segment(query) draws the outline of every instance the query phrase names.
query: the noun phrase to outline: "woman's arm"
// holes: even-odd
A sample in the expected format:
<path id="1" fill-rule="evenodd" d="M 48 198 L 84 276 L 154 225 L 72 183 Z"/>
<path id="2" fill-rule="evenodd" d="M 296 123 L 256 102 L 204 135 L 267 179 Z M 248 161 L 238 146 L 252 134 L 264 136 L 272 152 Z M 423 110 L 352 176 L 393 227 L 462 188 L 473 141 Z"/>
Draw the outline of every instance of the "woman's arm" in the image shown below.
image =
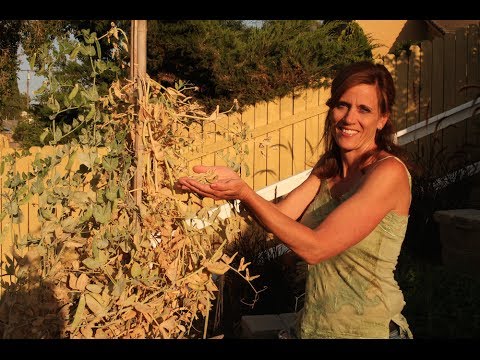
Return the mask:
<path id="1" fill-rule="evenodd" d="M 276 203 L 272 203 L 273 207 L 293 220 L 297 220 L 302 214 L 310 203 L 314 198 L 320 186 L 320 179 L 315 175 L 311 173 L 307 179 L 301 184 Z M 227 200 L 236 199 L 241 200 L 242 192 L 247 190 L 248 186 L 240 177 L 237 173 L 227 167 L 221 166 L 194 166 L 194 172 L 199 173 L 205 173 L 214 171 L 217 176 L 216 182 L 225 184 L 221 191 L 218 188 L 216 194 L 207 189 L 198 189 L 196 192 L 204 196 L 214 198 L 216 201 L 222 199 Z M 183 178 L 178 180 L 177 187 L 181 188 L 183 182 L 189 178 Z M 185 188 L 182 190 L 194 190 L 190 188 Z"/>
<path id="2" fill-rule="evenodd" d="M 312 229 L 296 221 L 284 213 L 274 204 L 262 198 L 239 178 L 221 178 L 212 184 L 203 184 L 188 178 L 179 179 L 182 188 L 216 199 L 238 199 L 251 210 L 262 223 L 285 244 L 309 264 L 314 264 L 338 254 L 357 243 L 368 235 L 378 224 L 388 212 L 398 210 L 400 205 L 405 203 L 405 198 L 410 199 L 410 189 L 404 166 L 399 162 L 393 159 L 384 161 L 373 169 L 359 188 L 351 197 L 341 204 L 316 228 Z M 305 187 L 307 193 L 310 189 L 311 183 Z M 306 199 L 311 194 L 306 194 Z"/>

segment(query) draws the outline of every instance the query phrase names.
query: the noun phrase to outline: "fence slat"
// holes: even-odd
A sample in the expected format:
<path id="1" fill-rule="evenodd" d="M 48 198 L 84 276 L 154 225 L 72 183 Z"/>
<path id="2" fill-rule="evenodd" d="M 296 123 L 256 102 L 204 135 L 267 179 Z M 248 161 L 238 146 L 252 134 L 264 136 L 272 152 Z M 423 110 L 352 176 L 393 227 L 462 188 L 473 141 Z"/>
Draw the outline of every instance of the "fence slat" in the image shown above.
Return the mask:
<path id="1" fill-rule="evenodd" d="M 456 65 L 456 34 L 447 33 L 444 37 L 444 82 L 443 86 L 444 92 L 444 102 L 443 111 L 456 107 L 457 102 Z M 455 124 L 442 130 L 442 142 L 443 156 L 448 160 L 456 150 L 458 141 L 463 141 L 462 134 L 463 133 L 460 128 L 463 124 Z"/>
<path id="2" fill-rule="evenodd" d="M 456 87 L 455 85 L 456 92 L 455 94 L 456 102 L 455 106 L 465 103 L 467 101 L 466 90 L 462 88 L 466 85 L 466 81 L 467 51 L 467 46 L 466 29 L 462 28 L 456 30 L 455 37 L 455 65 Z"/>
<path id="3" fill-rule="evenodd" d="M 420 49 L 418 45 L 412 45 L 410 48 L 410 52 L 408 68 L 407 89 L 407 106 L 406 123 L 407 127 L 411 126 L 418 123 L 420 114 L 419 107 L 420 78 Z M 414 141 L 406 145 L 407 151 L 414 155 L 418 154 L 418 141 Z"/>
<path id="4" fill-rule="evenodd" d="M 292 133 L 292 147 L 293 167 L 292 174 L 296 174 L 305 170 L 305 149 L 306 145 L 305 130 L 305 120 L 293 124 Z M 306 111 L 307 95 L 307 91 L 303 91 L 298 94 L 299 95 L 294 97 L 294 104 L 293 108 L 294 114 L 301 113 Z"/>
<path id="5" fill-rule="evenodd" d="M 419 122 L 426 122 L 431 117 L 432 81 L 432 54 L 433 50 L 431 41 L 423 41 L 421 44 L 420 73 L 421 75 L 419 83 L 420 83 L 419 90 Z M 428 167 L 433 165 L 430 158 L 431 152 L 431 142 L 433 134 L 432 135 L 419 139 L 418 146 L 419 156 Z"/>
<path id="6" fill-rule="evenodd" d="M 407 112 L 408 96 L 408 68 L 409 62 L 407 53 L 404 49 L 397 58 L 396 61 L 396 81 L 395 85 L 396 89 L 396 102 L 395 109 L 396 119 L 395 121 L 397 129 L 399 130 L 407 128 L 407 120 L 406 116 Z"/>
<path id="7" fill-rule="evenodd" d="M 433 116 L 443 112 L 444 110 L 443 103 L 444 105 L 444 92 L 445 88 L 444 83 L 444 38 L 438 37 L 433 40 L 432 57 L 432 73 L 431 80 L 432 84 L 431 95 L 431 116 Z"/>
<path id="8" fill-rule="evenodd" d="M 246 161 L 248 165 L 249 163 L 250 173 L 248 175 L 242 172 L 241 176 L 250 187 L 254 188 L 253 176 L 254 170 L 254 148 L 255 144 L 254 143 L 254 139 L 252 139 L 246 142 L 250 153 L 246 156 Z M 241 118 L 242 122 L 247 124 L 251 127 L 254 127 L 255 119 L 255 106 L 249 106 L 242 114 Z"/>
<path id="9" fill-rule="evenodd" d="M 267 163 L 266 167 L 267 173 L 267 186 L 276 182 L 280 181 L 280 157 L 279 153 L 280 135 L 280 131 L 278 130 L 266 133 L 269 140 L 267 144 L 266 155 L 266 159 Z M 276 99 L 267 104 L 267 125 L 273 124 L 277 123 L 280 119 L 280 99 Z"/>
<path id="10" fill-rule="evenodd" d="M 476 85 L 479 87 L 473 87 L 467 88 L 467 100 L 473 99 L 480 94 L 479 47 L 480 47 L 479 34 L 479 29 L 478 25 L 471 25 L 468 27 L 467 48 L 467 81 L 466 85 Z M 466 134 L 465 143 L 466 148 L 471 153 L 470 156 L 476 157 L 475 153 L 479 154 L 479 149 L 473 145 L 478 144 L 480 128 L 479 117 L 475 116 L 465 121 Z"/>
<path id="11" fill-rule="evenodd" d="M 217 143 L 223 139 L 223 131 L 227 130 L 229 127 L 229 120 L 230 122 L 229 116 L 221 116 L 220 118 L 215 121 L 216 127 L 215 125 L 216 130 L 215 137 L 215 143 Z M 214 163 L 209 165 L 221 166 L 222 165 L 226 165 L 226 162 L 219 152 L 215 152 L 215 154 Z M 233 149 L 227 147 L 226 152 L 233 151 Z"/>
<path id="12" fill-rule="evenodd" d="M 215 143 L 215 137 L 216 127 L 215 122 L 209 121 L 204 123 L 203 122 L 202 138 L 203 152 L 202 150 L 201 164 L 203 165 L 210 166 L 214 164 L 215 160 L 215 152 L 209 152 L 205 151 L 205 148 Z"/>
<path id="13" fill-rule="evenodd" d="M 293 126 L 289 125 L 280 129 L 280 150 L 280 180 L 287 178 L 293 174 L 292 148 L 293 134 L 292 127 Z M 281 98 L 280 103 L 280 107 L 281 121 L 286 118 L 292 117 L 293 113 L 293 95 L 289 95 Z"/>
<path id="14" fill-rule="evenodd" d="M 320 115 L 310 117 L 305 120 L 305 163 L 306 167 L 312 167 L 315 162 L 317 154 L 316 148 L 317 149 L 320 137 L 319 138 Z M 307 89 L 306 95 L 307 97 L 306 106 L 306 110 L 314 108 L 318 108 L 319 104 L 320 90 L 322 89 Z"/>
<path id="15" fill-rule="evenodd" d="M 264 148 L 260 146 L 265 140 L 265 136 L 261 136 L 254 139 L 254 147 L 250 150 L 254 155 L 254 161 L 252 169 L 253 175 L 253 179 L 254 189 L 259 189 L 265 187 L 267 183 L 266 180 L 266 155 L 264 151 Z M 266 102 L 260 102 L 255 105 L 255 112 L 254 127 L 256 128 L 267 124 L 267 112 L 268 110 Z"/>

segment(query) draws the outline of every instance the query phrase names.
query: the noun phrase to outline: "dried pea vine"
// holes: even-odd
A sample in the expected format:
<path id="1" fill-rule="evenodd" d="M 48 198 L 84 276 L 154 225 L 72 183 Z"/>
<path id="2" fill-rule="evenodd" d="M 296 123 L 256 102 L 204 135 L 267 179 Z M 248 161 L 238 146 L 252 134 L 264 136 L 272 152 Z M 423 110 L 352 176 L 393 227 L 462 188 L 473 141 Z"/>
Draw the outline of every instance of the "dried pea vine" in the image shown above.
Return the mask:
<path id="1" fill-rule="evenodd" d="M 122 79 L 115 80 L 105 94 L 101 94 L 95 83 L 96 76 L 119 65 L 103 62 L 99 57 L 99 36 L 83 30 L 84 42 L 61 41 L 58 52 L 53 57 L 49 47 L 42 48 L 35 60 L 40 66 L 40 74 L 47 79 L 40 91 L 47 95 L 52 124 L 42 137 L 53 139 L 50 145 L 33 154 L 16 151 L 1 158 L 2 190 L 2 228 L 1 239 L 3 247 L 0 311 L 0 332 L 3 338 L 166 338 L 207 337 L 209 317 L 219 293 L 214 277 L 232 269 L 248 281 L 252 280 L 246 261 L 224 253 L 225 245 L 241 236 L 242 218 L 235 210 L 230 218 L 219 220 L 217 211 L 208 211 L 196 196 L 175 193 L 172 186 L 175 179 L 188 173 L 185 155 L 201 148 L 201 139 L 195 129 L 223 114 L 206 115 L 200 107 L 184 94 L 186 84 L 179 84 L 174 88 L 165 88 L 149 78 L 143 82 L 142 97 L 137 108 L 131 101 L 137 93 L 136 84 Z M 71 82 L 60 83 L 52 70 L 56 61 L 75 61 L 77 53 L 86 55 L 92 65 L 92 83 L 87 85 Z M 137 156 L 144 156 L 142 205 L 136 206 L 132 184 L 137 162 Z M 20 225 L 28 219 L 24 211 L 25 204 L 33 204 L 37 212 L 39 224 L 38 230 L 22 233 Z M 106 36 L 120 56 L 128 47 L 125 34 L 114 26 Z M 142 126 L 144 154 L 134 154 L 133 123 Z M 58 115 L 75 108 L 78 114 L 70 125 L 57 123 Z M 236 145 L 249 136 L 244 124 L 236 124 L 242 131 L 227 135 Z M 29 155 L 32 163 L 28 171 L 17 170 L 16 164 Z M 211 225 L 200 229 L 188 221 L 194 217 L 210 221 Z M 241 169 L 244 155 L 241 151 L 229 159 L 230 163 Z M 8 238 L 14 239 L 9 247 Z M 205 180 L 212 180 L 210 173 Z"/>

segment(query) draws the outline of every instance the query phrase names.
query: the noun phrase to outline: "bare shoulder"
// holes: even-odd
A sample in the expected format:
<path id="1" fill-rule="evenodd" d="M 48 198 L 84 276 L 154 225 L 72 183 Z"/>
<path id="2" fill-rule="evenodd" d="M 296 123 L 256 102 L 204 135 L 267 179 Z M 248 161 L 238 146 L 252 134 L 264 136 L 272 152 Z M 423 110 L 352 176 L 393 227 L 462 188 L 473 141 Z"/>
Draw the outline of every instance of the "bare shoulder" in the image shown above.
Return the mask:
<path id="1" fill-rule="evenodd" d="M 398 158 L 394 156 L 389 155 L 380 159 L 376 162 L 367 170 L 366 175 L 370 178 L 380 180 L 384 180 L 381 182 L 390 182 L 396 184 L 400 184 L 402 183 L 408 185 L 409 181 L 408 176 L 409 176 L 408 171 L 404 163 Z"/>
<path id="2" fill-rule="evenodd" d="M 380 159 L 376 164 L 367 170 L 365 178 L 360 190 L 371 199 L 375 203 L 381 202 L 386 206 L 400 214 L 404 215 L 408 214 L 411 198 L 411 192 L 408 171 L 405 165 L 397 158 L 391 156 Z"/>

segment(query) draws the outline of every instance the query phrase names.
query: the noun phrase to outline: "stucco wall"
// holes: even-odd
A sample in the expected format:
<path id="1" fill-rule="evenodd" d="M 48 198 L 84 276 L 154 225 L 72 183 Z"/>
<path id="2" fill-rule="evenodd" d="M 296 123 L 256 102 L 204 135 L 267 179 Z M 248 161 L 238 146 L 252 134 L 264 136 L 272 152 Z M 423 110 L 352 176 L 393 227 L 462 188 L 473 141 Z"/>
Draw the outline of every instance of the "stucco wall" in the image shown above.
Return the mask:
<path id="1" fill-rule="evenodd" d="M 365 33 L 371 37 L 374 42 L 380 45 L 379 47 L 373 50 L 374 57 L 380 57 L 392 51 L 394 48 L 395 43 L 397 43 L 409 40 L 425 40 L 432 36 L 428 34 L 426 22 L 419 20 L 355 20 L 361 26 Z"/>

